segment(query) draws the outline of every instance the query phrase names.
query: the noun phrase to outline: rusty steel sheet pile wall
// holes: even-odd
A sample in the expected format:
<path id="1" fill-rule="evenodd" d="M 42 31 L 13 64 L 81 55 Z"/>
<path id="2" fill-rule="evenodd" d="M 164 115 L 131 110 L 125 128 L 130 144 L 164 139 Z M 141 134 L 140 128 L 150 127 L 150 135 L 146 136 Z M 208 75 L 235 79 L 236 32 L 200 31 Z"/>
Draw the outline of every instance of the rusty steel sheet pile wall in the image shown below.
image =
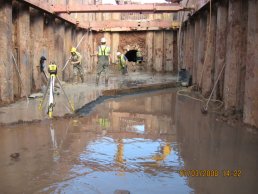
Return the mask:
<path id="1" fill-rule="evenodd" d="M 181 20 L 184 21 L 180 30 L 179 45 L 179 67 L 188 69 L 191 73 L 193 77 L 193 83 L 199 86 L 203 95 L 208 97 L 212 90 L 222 68 L 225 67 L 222 75 L 219 80 L 213 97 L 217 99 L 223 100 L 225 111 L 232 113 L 236 113 L 243 114 L 243 119 L 245 123 L 258 127 L 258 101 L 257 97 L 258 93 L 258 55 L 256 51 L 258 43 L 258 27 L 257 23 L 258 9 L 258 0 L 252 0 L 248 1 L 242 0 L 213 0 L 211 6 L 212 8 L 210 13 L 210 2 L 208 1 L 197 11 L 181 15 Z M 187 6 L 196 5 L 199 1 L 190 0 L 182 2 Z"/>
<path id="2" fill-rule="evenodd" d="M 0 11 L 0 43 L 2 50 L 1 48 L 0 57 L 0 99 L 4 101 L 8 102 L 12 101 L 14 97 L 13 94 L 14 93 L 12 85 L 13 85 L 13 68 L 11 60 L 12 60 L 10 52 L 12 48 L 11 49 L 12 35 L 12 6 L 11 2 L 7 2 L 3 0 L 0 1 L 1 6 Z"/>
<path id="3" fill-rule="evenodd" d="M 2 51 L 0 54 L 0 103 L 8 103 L 22 97 L 30 95 L 32 92 L 39 91 L 46 82 L 43 75 L 40 73 L 39 62 L 41 56 L 45 56 L 47 60 L 45 64 L 47 66 L 51 61 L 55 61 L 58 66 L 58 75 L 61 80 L 70 81 L 72 77 L 72 68 L 69 64 L 63 73 L 61 70 L 70 56 L 70 50 L 72 46 L 76 46 L 83 36 L 86 35 L 77 50 L 84 56 L 83 61 L 83 66 L 86 72 L 90 72 L 92 68 L 88 62 L 90 53 L 88 47 L 91 41 L 86 29 L 79 28 L 69 22 L 66 22 L 49 13 L 44 13 L 42 10 L 30 7 L 29 5 L 21 1 L 10 1 L 0 0 L 0 43 L 2 47 Z M 58 3 L 67 3 L 64 1 L 55 1 Z M 17 69 L 14 61 L 12 55 L 17 63 Z M 81 19 L 85 19 L 90 14 L 86 15 Z"/>
<path id="4" fill-rule="evenodd" d="M 97 2 L 93 0 L 62 0 L 44 1 L 32 0 L 28 1 L 16 0 L 0 0 L 1 5 L 0 10 L 0 40 L 3 50 L 0 54 L 0 103 L 8 103 L 20 98 L 27 96 L 36 91 L 40 91 L 47 81 L 40 71 L 39 62 L 41 56 L 45 56 L 47 60 L 45 64 L 48 65 L 51 61 L 55 61 L 58 67 L 58 75 L 61 80 L 68 82 L 72 80 L 73 75 L 72 66 L 68 65 L 63 73 L 61 70 L 70 56 L 70 51 L 71 47 L 75 47 L 82 38 L 84 38 L 77 50 L 83 55 L 82 63 L 85 73 L 95 73 L 97 58 L 91 55 L 96 53 L 97 47 L 100 43 L 100 38 L 104 36 L 107 40 L 107 44 L 111 47 L 111 62 L 116 63 L 116 52 L 120 50 L 129 49 L 135 50 L 139 47 L 142 51 L 144 61 L 141 65 L 143 70 L 161 72 L 176 72 L 178 67 L 177 60 L 177 32 L 172 23 L 175 19 L 175 13 L 150 13 L 146 14 L 136 13 L 69 13 L 64 13 L 63 17 L 53 12 L 52 5 L 70 5 L 79 3 L 92 5 Z M 170 28 L 165 28 L 157 25 L 154 29 L 136 29 L 117 31 L 103 31 L 97 32 L 88 30 L 82 27 L 93 23 L 101 22 L 118 21 L 124 22 L 128 21 L 148 23 L 152 22 L 154 26 L 158 23 L 172 24 Z M 17 63 L 19 74 L 12 58 L 12 53 Z M 78 25 L 70 21 L 79 21 Z M 42 7 L 36 7 L 42 3 Z"/>
<path id="5" fill-rule="evenodd" d="M 166 30 L 161 29 L 159 30 L 136 31 L 138 30 L 122 31 L 120 32 L 105 30 L 99 32 L 93 33 L 93 45 L 91 50 L 96 51 L 97 47 L 100 43 L 100 38 L 104 36 L 107 40 L 107 45 L 111 46 L 111 62 L 116 63 L 116 51 L 125 52 L 128 50 L 134 50 L 138 48 L 142 49 L 143 59 L 144 57 L 143 69 L 148 71 L 165 72 L 176 72 L 178 64 L 177 63 L 177 30 Z M 125 13 L 95 13 L 95 21 L 101 22 L 102 21 L 122 21 L 127 22 L 123 20 L 132 21 L 138 21 L 143 18 L 149 21 L 156 19 L 160 19 L 160 21 L 171 21 L 171 26 L 174 19 L 174 13 L 152 14 L 147 14 L 135 13 L 131 14 Z M 92 68 L 95 69 L 96 58 L 92 58 L 93 62 Z"/>

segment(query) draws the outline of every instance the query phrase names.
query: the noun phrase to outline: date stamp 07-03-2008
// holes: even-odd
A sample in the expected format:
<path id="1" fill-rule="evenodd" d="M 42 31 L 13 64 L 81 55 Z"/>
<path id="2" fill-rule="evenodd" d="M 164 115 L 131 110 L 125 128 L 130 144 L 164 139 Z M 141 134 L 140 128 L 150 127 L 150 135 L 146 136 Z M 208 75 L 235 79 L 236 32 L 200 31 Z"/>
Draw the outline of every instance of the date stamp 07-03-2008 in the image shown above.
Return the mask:
<path id="1" fill-rule="evenodd" d="M 226 177 L 241 177 L 242 175 L 242 171 L 239 169 L 231 170 L 227 169 L 221 170 L 216 169 L 206 170 L 201 170 L 197 169 L 187 170 L 182 169 L 180 170 L 179 171 L 179 175 L 183 177 L 221 177 L 219 176 Z"/>

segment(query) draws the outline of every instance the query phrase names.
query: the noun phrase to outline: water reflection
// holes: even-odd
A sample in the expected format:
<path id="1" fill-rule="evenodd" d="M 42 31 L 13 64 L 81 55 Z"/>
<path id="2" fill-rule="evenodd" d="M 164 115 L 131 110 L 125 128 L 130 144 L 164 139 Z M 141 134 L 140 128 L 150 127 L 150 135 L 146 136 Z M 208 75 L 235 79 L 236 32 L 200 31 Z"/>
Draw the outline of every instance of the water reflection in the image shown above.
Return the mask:
<path id="1" fill-rule="evenodd" d="M 214 120 L 214 116 L 200 116 L 199 105 L 183 98 L 176 99 L 175 91 L 163 91 L 142 95 L 126 96 L 119 99 L 113 99 L 96 106 L 89 115 L 70 119 L 60 119 L 31 124 L 16 125 L 3 127 L 0 131 L 0 174 L 5 175 L 0 177 L 0 193 L 82 193 L 93 194 L 98 193 L 111 194 L 118 189 L 128 190 L 132 193 L 138 193 L 142 194 L 157 193 L 167 194 L 175 193 L 253 193 L 257 188 L 257 161 L 258 157 L 257 150 L 258 140 L 257 135 L 240 128 L 233 128 Z M 221 177 L 181 177 L 179 173 L 180 169 L 230 169 L 242 168 L 243 176 L 237 179 Z M 8 156 L 12 153 L 20 153 L 20 160 L 14 161 Z"/>
<path id="2" fill-rule="evenodd" d="M 59 160 L 60 156 L 59 148 L 58 147 L 55 133 L 55 129 L 54 129 L 52 124 L 50 124 L 50 131 L 52 143 L 53 151 L 53 161 L 57 162 Z"/>
<path id="3" fill-rule="evenodd" d="M 131 131 L 134 132 L 144 134 L 145 130 L 145 125 L 143 124 L 139 124 L 137 125 L 133 125 Z"/>
<path id="4" fill-rule="evenodd" d="M 0 173 L 8 174 L 5 179 L 1 178 L 0 189 L 1 193 L 79 193 L 112 193 L 117 189 L 126 189 L 134 193 L 169 193 L 174 190 L 187 192 L 191 190 L 185 183 L 185 179 L 178 175 L 178 169 L 182 167 L 183 163 L 179 155 L 178 148 L 176 141 L 175 130 L 171 127 L 174 123 L 174 113 L 175 93 L 163 91 L 140 96 L 130 96 L 108 101 L 97 106 L 91 114 L 86 117 L 73 118 L 69 120 L 61 119 L 34 124 L 12 126 L 12 129 L 4 129 L 0 131 L 0 151 L 8 153 L 13 152 L 21 152 L 21 162 L 11 164 L 8 157 L 0 156 L 1 162 Z M 20 136 L 19 140 L 13 144 L 13 136 Z M 164 100 L 168 102 L 169 106 L 163 105 Z M 15 187 L 9 187 L 8 184 L 15 184 Z M 22 178 L 25 173 L 27 178 Z M 27 148 L 22 150 L 23 146 Z"/>

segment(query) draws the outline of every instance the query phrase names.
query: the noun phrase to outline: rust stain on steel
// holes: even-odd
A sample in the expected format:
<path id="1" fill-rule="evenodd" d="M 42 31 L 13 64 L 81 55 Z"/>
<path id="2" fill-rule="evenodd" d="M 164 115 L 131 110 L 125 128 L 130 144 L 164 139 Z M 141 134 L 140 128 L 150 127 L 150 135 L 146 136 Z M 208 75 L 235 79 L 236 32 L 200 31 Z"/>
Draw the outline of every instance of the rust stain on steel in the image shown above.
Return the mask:
<path id="1" fill-rule="evenodd" d="M 49 3 L 38 0 L 18 0 L 18 1 L 26 3 L 30 5 L 30 6 L 43 11 L 47 13 L 52 14 L 58 18 L 65 21 L 75 25 L 81 28 L 86 28 L 86 26 L 81 25 L 80 23 L 80 26 L 78 21 L 67 14 L 66 13 L 56 14 L 56 13 L 53 8 L 53 6 Z"/>
<path id="2" fill-rule="evenodd" d="M 182 11 L 187 9 L 178 4 L 140 4 L 142 5 L 135 4 L 115 5 L 97 5 L 77 4 L 66 6 L 68 5 L 56 5 L 52 6 L 54 7 L 53 9 L 55 13 L 76 13 L 74 12 L 81 13 L 85 13 L 106 12 L 160 12 L 164 13 L 166 12 L 168 13 Z"/>

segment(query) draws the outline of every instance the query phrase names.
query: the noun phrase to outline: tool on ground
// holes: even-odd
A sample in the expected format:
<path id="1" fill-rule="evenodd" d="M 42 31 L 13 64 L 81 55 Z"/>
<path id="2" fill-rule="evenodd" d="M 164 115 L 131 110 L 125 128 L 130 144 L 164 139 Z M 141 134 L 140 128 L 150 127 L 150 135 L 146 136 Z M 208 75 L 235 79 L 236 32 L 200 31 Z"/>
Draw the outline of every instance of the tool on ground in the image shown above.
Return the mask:
<path id="1" fill-rule="evenodd" d="M 205 105 L 205 106 L 202 107 L 201 110 L 202 113 L 205 114 L 208 112 L 208 106 L 212 96 L 214 92 L 218 82 L 220 78 L 225 67 L 225 64 L 224 64 L 217 78 L 211 93 Z"/>
<path id="2" fill-rule="evenodd" d="M 67 66 L 69 61 L 71 60 L 71 55 L 68 60 L 66 62 L 62 70 L 60 71 L 64 71 L 66 67 Z M 81 43 L 85 36 L 85 34 L 84 34 L 75 48 L 77 49 Z M 87 35 L 88 33 L 90 31 L 87 31 Z"/>
<path id="3" fill-rule="evenodd" d="M 12 57 L 15 64 L 15 68 L 18 74 L 19 79 L 20 79 L 21 86 L 24 90 L 25 88 L 22 81 L 21 74 L 18 67 L 16 60 L 12 52 L 11 53 Z M 29 101 L 29 99 L 25 91 L 25 95 L 26 97 L 28 103 Z"/>
<path id="4" fill-rule="evenodd" d="M 49 79 L 47 84 L 47 88 L 39 105 L 39 109 L 41 110 L 47 94 L 49 89 L 49 92 L 48 109 L 47 113 L 50 119 L 51 118 L 52 118 L 54 106 L 55 106 L 54 98 L 54 94 L 55 80 L 57 80 L 57 81 L 65 96 L 65 97 L 69 104 L 72 112 L 74 112 L 74 106 L 73 106 L 65 92 L 59 79 L 57 76 L 57 64 L 56 66 L 55 62 L 51 62 L 49 66 L 48 67 L 48 71 L 50 75 L 50 79 Z"/>

